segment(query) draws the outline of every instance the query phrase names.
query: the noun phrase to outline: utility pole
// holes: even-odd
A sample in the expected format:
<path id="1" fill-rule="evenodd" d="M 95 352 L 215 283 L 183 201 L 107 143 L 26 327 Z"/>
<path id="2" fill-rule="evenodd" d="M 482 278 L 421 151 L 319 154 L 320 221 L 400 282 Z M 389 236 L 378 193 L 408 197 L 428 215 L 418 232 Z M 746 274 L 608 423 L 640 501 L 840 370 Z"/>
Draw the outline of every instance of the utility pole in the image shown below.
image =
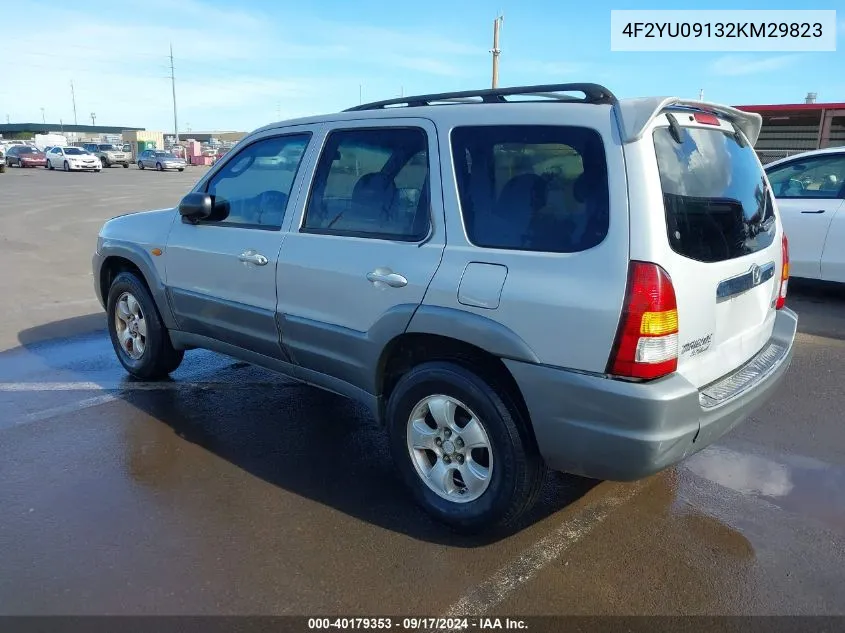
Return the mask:
<path id="1" fill-rule="evenodd" d="M 41 110 L 42 118 L 42 124 L 46 124 L 45 115 L 45 109 L 46 108 L 42 107 L 39 109 Z"/>
<path id="2" fill-rule="evenodd" d="M 704 97 L 704 89 L 700 89 L 699 91 L 699 95 L 698 99 L 699 101 L 703 101 Z"/>
<path id="3" fill-rule="evenodd" d="M 172 42 L 170 45 L 170 62 L 171 78 L 172 88 L 173 106 L 174 122 L 175 144 L 179 144 L 179 138 L 177 116 L 176 94 L 175 87 L 174 58 L 173 59 Z"/>
<path id="4" fill-rule="evenodd" d="M 494 89 L 498 87 L 499 68 L 499 58 L 501 51 L 499 47 L 499 40 L 500 28 L 504 18 L 503 14 L 499 14 L 494 21 L 493 42 L 493 47 L 490 52 L 491 52 L 493 57 L 492 72 L 492 88 Z"/>
<path id="5" fill-rule="evenodd" d="M 70 81 L 70 86 L 71 90 L 73 107 L 74 117 L 74 125 L 78 125 L 77 118 L 77 114 L 75 98 L 75 93 L 74 88 L 73 81 Z"/>
<path id="6" fill-rule="evenodd" d="M 362 84 L 359 84 L 359 105 L 363 104 L 362 103 Z"/>
<path id="7" fill-rule="evenodd" d="M 93 112 L 91 112 L 90 117 L 91 115 L 92 125 L 93 126 L 95 126 L 96 114 Z"/>

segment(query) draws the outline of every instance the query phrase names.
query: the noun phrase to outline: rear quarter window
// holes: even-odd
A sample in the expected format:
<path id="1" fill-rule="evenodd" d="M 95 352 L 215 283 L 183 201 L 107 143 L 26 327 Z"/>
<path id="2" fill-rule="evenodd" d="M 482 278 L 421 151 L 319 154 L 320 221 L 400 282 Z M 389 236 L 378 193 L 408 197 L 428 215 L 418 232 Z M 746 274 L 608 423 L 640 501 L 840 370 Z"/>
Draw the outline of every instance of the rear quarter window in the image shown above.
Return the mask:
<path id="1" fill-rule="evenodd" d="M 654 129 L 653 136 L 662 189 L 668 240 L 672 249 L 680 255 L 702 262 L 717 262 L 742 257 L 768 248 L 773 242 L 776 230 L 774 209 L 763 171 L 752 147 L 738 142 L 734 135 L 722 130 L 681 126 L 680 142 L 676 141 L 667 126 Z"/>
<path id="2" fill-rule="evenodd" d="M 607 236 L 609 221 L 609 199 L 606 160 L 602 138 L 597 131 L 581 127 L 516 125 L 512 126 L 464 126 L 455 128 L 451 135 L 452 153 L 463 220 L 469 241 L 479 247 L 546 252 L 578 252 L 596 246 Z"/>

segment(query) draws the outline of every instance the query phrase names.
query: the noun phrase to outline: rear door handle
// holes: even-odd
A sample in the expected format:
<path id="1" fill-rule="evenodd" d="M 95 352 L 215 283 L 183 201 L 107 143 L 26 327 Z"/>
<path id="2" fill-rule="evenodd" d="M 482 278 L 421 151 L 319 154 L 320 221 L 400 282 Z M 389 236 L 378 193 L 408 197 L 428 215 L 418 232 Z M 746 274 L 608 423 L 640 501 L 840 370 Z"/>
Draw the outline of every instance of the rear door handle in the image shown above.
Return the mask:
<path id="1" fill-rule="evenodd" d="M 253 250 L 247 250 L 239 255 L 239 261 L 246 263 L 250 263 L 259 266 L 263 266 L 267 264 L 269 260 L 263 255 Z"/>
<path id="2" fill-rule="evenodd" d="M 825 213 L 825 210 L 823 209 L 819 210 L 811 211 L 801 211 L 802 214 L 821 214 Z"/>
<path id="3" fill-rule="evenodd" d="M 366 274 L 368 280 L 378 287 L 384 285 L 395 288 L 405 287 L 408 283 L 408 281 L 405 277 L 386 268 L 379 268 Z"/>

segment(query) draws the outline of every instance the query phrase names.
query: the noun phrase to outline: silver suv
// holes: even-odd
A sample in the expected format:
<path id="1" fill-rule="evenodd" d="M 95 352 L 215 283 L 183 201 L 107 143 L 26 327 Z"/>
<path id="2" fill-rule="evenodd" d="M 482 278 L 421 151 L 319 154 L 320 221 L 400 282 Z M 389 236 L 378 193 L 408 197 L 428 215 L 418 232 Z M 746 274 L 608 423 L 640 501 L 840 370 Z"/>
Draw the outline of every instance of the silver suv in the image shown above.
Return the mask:
<path id="1" fill-rule="evenodd" d="M 83 146 L 85 150 L 93 154 L 98 157 L 105 168 L 115 165 L 122 165 L 123 168 L 128 168 L 131 159 L 131 155 L 124 152 L 122 148 L 109 143 L 88 143 Z"/>
<path id="2" fill-rule="evenodd" d="M 765 173 L 752 147 L 761 128 L 761 117 L 721 105 L 670 98 L 618 99 L 596 84 L 563 84 L 417 96 L 363 105 L 341 113 L 271 124 L 247 136 L 198 182 L 177 208 L 120 216 L 103 225 L 93 260 L 94 276 L 118 359 L 131 375 L 148 380 L 164 377 L 178 366 L 186 349 L 204 348 L 227 354 L 360 401 L 386 426 L 395 466 L 419 502 L 437 518 L 465 531 L 512 525 L 536 500 L 546 468 L 602 479 L 635 480 L 662 470 L 711 444 L 770 398 L 790 363 L 798 318 L 785 305 L 789 249 Z"/>

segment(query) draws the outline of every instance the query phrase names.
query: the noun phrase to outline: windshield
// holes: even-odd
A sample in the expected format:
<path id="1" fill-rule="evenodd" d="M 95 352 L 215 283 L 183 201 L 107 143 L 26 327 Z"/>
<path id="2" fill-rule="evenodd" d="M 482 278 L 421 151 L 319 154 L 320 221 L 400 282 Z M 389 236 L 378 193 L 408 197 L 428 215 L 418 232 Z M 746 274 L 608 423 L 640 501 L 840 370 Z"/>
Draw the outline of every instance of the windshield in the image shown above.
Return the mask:
<path id="1" fill-rule="evenodd" d="M 79 148 L 74 147 L 64 148 L 64 153 L 67 155 L 82 155 L 87 154 L 87 152 Z"/>
<path id="2" fill-rule="evenodd" d="M 681 144 L 675 141 L 668 127 L 660 127 L 654 131 L 653 136 L 662 186 L 668 236 L 672 249 L 683 256 L 703 262 L 717 262 L 741 257 L 765 249 L 773 243 L 775 233 L 774 209 L 763 171 L 753 149 L 746 144 L 740 145 L 734 135 L 721 130 L 681 127 Z"/>
<path id="3" fill-rule="evenodd" d="M 25 147 L 21 147 L 18 151 L 19 154 L 21 154 L 38 153 L 39 149 L 26 146 Z"/>
<path id="4" fill-rule="evenodd" d="M 116 149 L 114 145 L 110 144 L 100 144 L 98 147 L 100 151 L 115 151 Z"/>

